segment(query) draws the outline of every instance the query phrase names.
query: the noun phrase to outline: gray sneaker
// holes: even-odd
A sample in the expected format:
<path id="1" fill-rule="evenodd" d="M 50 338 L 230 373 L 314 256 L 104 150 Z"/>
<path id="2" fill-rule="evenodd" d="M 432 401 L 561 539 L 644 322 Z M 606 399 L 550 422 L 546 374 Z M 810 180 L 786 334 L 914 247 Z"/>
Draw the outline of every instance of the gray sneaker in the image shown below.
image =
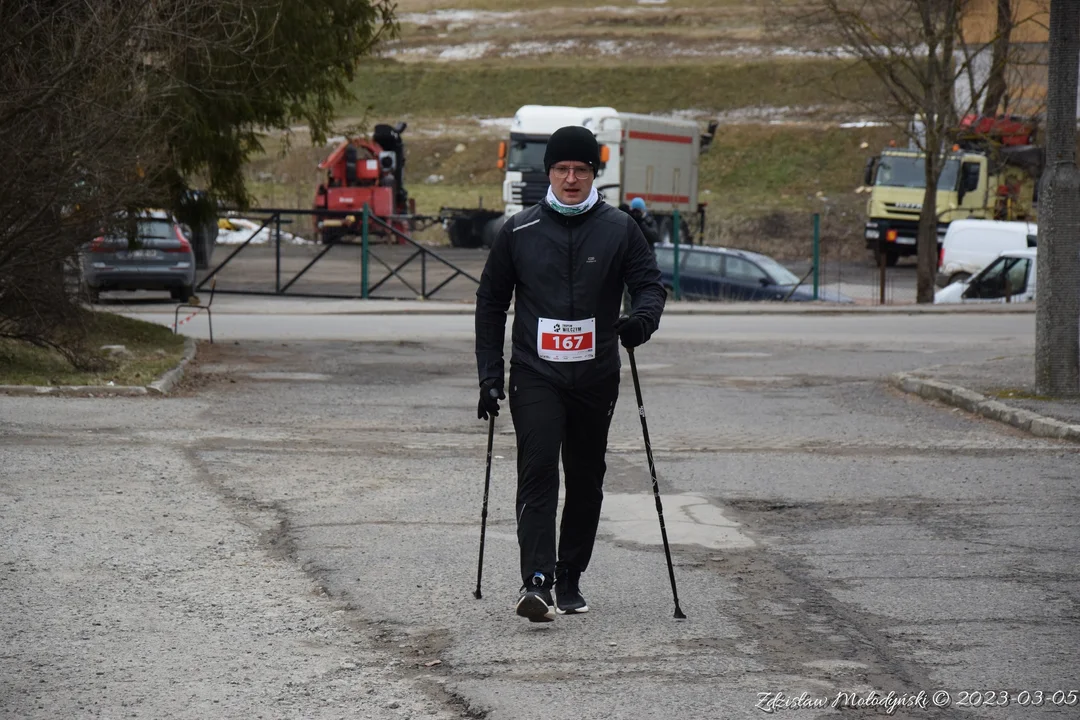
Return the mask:
<path id="1" fill-rule="evenodd" d="M 541 573 L 535 573 L 528 583 L 521 588 L 520 596 L 515 608 L 517 615 L 527 618 L 531 622 L 552 622 L 555 618 L 556 612 L 549 585 L 547 585 L 545 576 Z"/>

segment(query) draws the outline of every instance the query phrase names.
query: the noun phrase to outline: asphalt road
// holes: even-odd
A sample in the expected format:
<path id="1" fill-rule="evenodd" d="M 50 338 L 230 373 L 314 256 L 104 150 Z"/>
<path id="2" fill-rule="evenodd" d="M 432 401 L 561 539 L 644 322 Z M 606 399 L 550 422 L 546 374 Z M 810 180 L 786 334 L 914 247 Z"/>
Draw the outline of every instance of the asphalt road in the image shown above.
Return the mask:
<path id="1" fill-rule="evenodd" d="M 760 692 L 830 704 L 844 693 L 893 692 L 906 699 L 924 691 L 930 708 L 899 709 L 895 717 L 1076 717 L 1067 693 L 1078 688 L 1078 447 L 1024 434 L 898 393 L 881 381 L 889 373 L 1031 351 L 1033 315 L 797 316 L 670 317 L 637 358 L 685 620 L 676 622 L 630 377 L 625 373 L 611 433 L 605 511 L 594 561 L 582 584 L 593 612 L 535 627 L 512 614 L 518 581 L 513 511 L 514 445 L 508 413 L 498 418 L 482 600 L 474 599 L 487 426 L 476 419 L 470 317 L 216 314 L 215 337 L 176 396 L 165 399 L 0 397 L 0 493 L 0 717 L 294 718 L 548 717 L 553 718 L 748 718 L 762 715 Z M 775 713 L 808 718 L 833 716 L 837 710 L 788 708 L 773 695 Z M 1006 690 L 1009 707 L 961 708 L 962 702 L 1001 703 Z M 933 709 L 931 697 L 947 690 L 949 707 Z"/>

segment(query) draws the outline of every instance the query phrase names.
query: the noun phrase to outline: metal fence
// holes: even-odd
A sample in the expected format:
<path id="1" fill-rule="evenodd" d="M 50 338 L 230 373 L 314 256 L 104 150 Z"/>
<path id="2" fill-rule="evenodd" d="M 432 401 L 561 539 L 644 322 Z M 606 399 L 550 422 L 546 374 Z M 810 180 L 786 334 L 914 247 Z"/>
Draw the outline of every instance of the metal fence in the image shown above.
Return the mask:
<path id="1" fill-rule="evenodd" d="M 317 218 L 346 217 L 348 213 L 313 210 L 271 208 L 224 214 L 210 268 L 200 274 L 197 289 L 206 289 L 213 283 L 218 293 L 349 299 L 472 299 L 479 280 L 479 265 L 470 256 L 446 257 L 444 248 L 429 247 L 363 209 L 360 235 L 323 243 L 315 225 Z M 486 256 L 486 252 L 472 251 L 473 255 Z"/>
<path id="2" fill-rule="evenodd" d="M 820 214 L 807 214 L 804 228 L 793 228 L 785 237 L 783 253 L 776 253 L 765 247 L 759 248 L 752 242 L 746 245 L 722 243 L 727 247 L 756 250 L 773 256 L 802 280 L 798 288 L 823 302 L 851 302 L 861 305 L 885 305 L 913 304 L 916 300 L 916 269 L 914 257 L 901 259 L 895 266 L 876 266 L 873 252 L 853 253 L 849 242 L 846 246 L 834 237 L 822 238 Z"/>

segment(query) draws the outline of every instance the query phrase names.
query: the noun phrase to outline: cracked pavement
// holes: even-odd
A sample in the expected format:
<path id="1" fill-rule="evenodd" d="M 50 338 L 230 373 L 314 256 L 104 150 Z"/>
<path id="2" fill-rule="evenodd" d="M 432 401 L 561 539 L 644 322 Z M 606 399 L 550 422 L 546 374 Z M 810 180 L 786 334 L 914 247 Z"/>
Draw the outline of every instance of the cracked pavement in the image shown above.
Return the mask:
<path id="1" fill-rule="evenodd" d="M 679 598 L 689 620 L 676 622 L 628 369 L 612 425 L 605 513 L 592 566 L 581 581 L 593 612 L 538 628 L 512 614 L 518 584 L 513 513 L 514 444 L 508 411 L 497 422 L 481 601 L 474 598 L 487 424 L 475 420 L 475 376 L 466 318 L 412 319 L 390 340 L 393 328 L 353 318 L 336 318 L 356 339 L 302 339 L 305 317 L 272 318 L 289 340 L 230 338 L 227 320 L 171 398 L 0 397 L 0 717 L 291 718 L 512 718 L 537 710 L 552 718 L 756 718 L 762 691 L 832 699 L 839 693 L 950 691 L 953 707 L 898 710 L 896 717 L 1002 717 L 1017 709 L 955 707 L 965 690 L 1028 691 L 1080 690 L 1074 662 L 1080 651 L 1077 507 L 1080 446 L 1044 439 L 894 390 L 885 380 L 890 373 L 991 359 L 1005 342 L 1030 346 L 1031 316 L 980 316 L 989 333 L 952 332 L 952 316 L 867 318 L 874 332 L 862 334 L 849 318 L 785 319 L 685 318 L 637 352 L 645 406 L 665 510 L 671 536 Z M 1074 716 L 1077 709 L 1047 701 L 1038 714 Z M 829 717 L 839 710 L 799 709 L 799 717 Z"/>

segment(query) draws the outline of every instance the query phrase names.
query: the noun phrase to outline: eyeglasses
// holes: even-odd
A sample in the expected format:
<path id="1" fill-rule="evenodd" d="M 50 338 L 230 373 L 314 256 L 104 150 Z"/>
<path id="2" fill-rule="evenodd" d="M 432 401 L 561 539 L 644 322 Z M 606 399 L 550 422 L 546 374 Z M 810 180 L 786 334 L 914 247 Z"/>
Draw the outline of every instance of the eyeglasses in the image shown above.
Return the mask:
<path id="1" fill-rule="evenodd" d="M 554 166 L 550 169 L 554 176 L 561 179 L 567 177 L 572 171 L 577 178 L 587 178 L 592 176 L 593 172 L 592 167 L 576 167 Z"/>

